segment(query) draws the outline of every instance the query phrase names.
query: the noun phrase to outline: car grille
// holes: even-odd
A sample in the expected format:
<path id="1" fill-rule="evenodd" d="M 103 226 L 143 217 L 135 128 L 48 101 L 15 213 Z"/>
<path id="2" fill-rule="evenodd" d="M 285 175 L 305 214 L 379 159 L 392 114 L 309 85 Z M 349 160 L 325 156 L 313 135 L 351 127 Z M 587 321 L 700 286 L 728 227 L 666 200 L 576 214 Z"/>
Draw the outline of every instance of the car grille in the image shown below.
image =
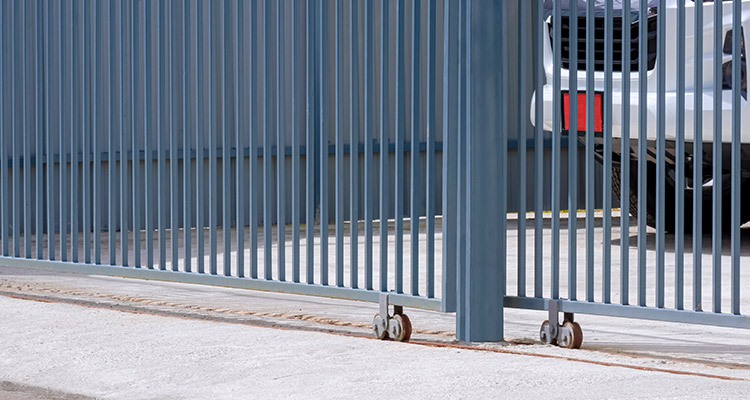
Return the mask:
<path id="1" fill-rule="evenodd" d="M 595 17 L 591 19 L 594 25 L 594 59 L 595 71 L 604 71 L 605 67 L 605 17 Z M 623 18 L 616 15 L 613 19 L 613 71 L 621 72 L 623 68 Z M 647 67 L 650 71 L 654 68 L 657 56 L 657 15 L 650 15 L 647 20 L 648 27 L 647 32 Z M 588 18 L 584 17 L 578 17 L 578 35 L 577 64 L 579 70 L 586 70 L 586 25 Z M 570 61 L 570 16 L 562 16 L 561 33 L 562 39 L 561 60 L 563 69 L 569 69 Z M 633 21 L 630 26 L 631 33 L 630 58 L 630 70 L 634 72 L 639 70 L 639 49 L 638 45 L 639 35 L 639 21 Z M 554 49 L 554 43 L 553 16 L 549 21 L 550 39 Z"/>

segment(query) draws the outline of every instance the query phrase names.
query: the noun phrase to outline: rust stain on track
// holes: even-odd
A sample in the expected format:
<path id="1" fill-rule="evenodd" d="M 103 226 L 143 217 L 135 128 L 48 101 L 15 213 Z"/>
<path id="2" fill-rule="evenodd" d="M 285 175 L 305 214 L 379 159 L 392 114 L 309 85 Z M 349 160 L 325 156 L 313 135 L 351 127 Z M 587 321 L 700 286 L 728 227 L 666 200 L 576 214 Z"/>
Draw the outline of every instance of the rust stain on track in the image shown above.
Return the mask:
<path id="1" fill-rule="evenodd" d="M 265 321 L 249 320 L 240 320 L 231 318 L 191 314 L 171 311 L 151 310 L 137 307 L 114 304 L 105 304 L 84 300 L 75 300 L 55 298 L 48 296 L 33 295 L 5 292 L 0 292 L 0 295 L 14 299 L 50 303 L 73 305 L 96 309 L 104 309 L 141 315 L 147 315 L 167 317 L 196 321 L 204 321 L 235 324 L 290 331 L 308 331 L 361 339 L 379 340 L 369 335 L 310 327 L 281 325 Z M 621 368 L 686 376 L 692 376 L 729 381 L 739 381 L 750 382 L 749 378 L 745 378 L 671 369 L 650 367 L 638 365 L 593 360 L 559 355 L 543 354 L 505 348 L 485 347 L 478 345 L 422 340 L 411 340 L 405 344 L 420 346 L 514 355 L 568 361 L 610 367 Z M 255 313 L 263 315 L 251 315 L 254 316 L 272 317 L 276 314 L 268 313 Z M 223 312 L 230 311 L 223 309 L 216 309 L 212 311 Z M 364 324 L 347 324 L 345 326 L 359 326 Z"/>

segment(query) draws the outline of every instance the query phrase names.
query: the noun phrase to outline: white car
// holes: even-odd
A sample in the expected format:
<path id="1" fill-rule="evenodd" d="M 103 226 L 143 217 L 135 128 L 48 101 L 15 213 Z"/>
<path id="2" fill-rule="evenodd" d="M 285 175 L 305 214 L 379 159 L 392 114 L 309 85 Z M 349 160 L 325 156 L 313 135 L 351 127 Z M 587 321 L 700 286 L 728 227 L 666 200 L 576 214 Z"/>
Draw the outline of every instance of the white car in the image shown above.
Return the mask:
<path id="1" fill-rule="evenodd" d="M 703 73 L 702 121 L 703 157 L 703 182 L 696 183 L 703 187 L 703 228 L 711 230 L 714 100 L 714 2 L 704 0 L 703 27 L 695 27 L 695 1 L 685 0 L 685 37 L 677 37 L 678 0 L 648 0 L 647 102 L 646 107 L 649 162 L 648 167 L 647 223 L 654 227 L 656 208 L 654 185 L 656 176 L 654 158 L 656 148 L 658 96 L 657 91 L 657 67 L 659 62 L 665 62 L 665 100 L 666 176 L 665 189 L 667 210 L 673 210 L 674 198 L 675 145 L 677 125 L 677 41 L 683 39 L 685 46 L 685 186 L 685 229 L 692 231 L 693 168 L 692 163 L 695 109 L 694 105 L 695 71 L 696 60 L 702 63 Z M 631 170 L 631 214 L 637 215 L 637 163 L 639 104 L 638 40 L 639 26 L 639 0 L 613 0 L 614 28 L 612 94 L 613 181 L 619 180 L 623 101 L 630 106 Z M 723 0 L 723 41 L 722 56 L 723 70 L 721 110 L 722 126 L 721 132 L 723 176 L 722 187 L 723 229 L 730 227 L 730 184 L 732 93 L 731 67 L 732 63 L 732 1 Z M 562 11 L 562 51 L 561 90 L 565 99 L 571 86 L 567 29 L 572 6 L 577 4 L 579 29 L 578 46 L 578 75 L 574 80 L 579 92 L 578 121 L 585 121 L 585 108 L 581 100 L 586 88 L 586 0 L 559 0 Z M 747 102 L 747 71 L 744 41 L 744 32 L 750 32 L 750 0 L 742 0 L 741 83 L 741 134 L 743 206 L 741 216 L 743 222 L 750 220 L 750 202 L 746 196 L 750 194 L 750 109 Z M 553 130 L 553 99 L 561 94 L 553 91 L 554 56 L 552 39 L 554 22 L 553 12 L 554 0 L 545 0 L 545 18 L 543 44 L 543 64 L 546 80 L 543 90 L 543 128 L 548 131 Z M 619 51 L 622 47 L 622 1 L 631 1 L 631 72 L 629 77 L 623 76 Z M 595 0 L 595 36 L 598 42 L 597 50 L 603 50 L 604 30 L 604 0 Z M 604 58 L 603 51 L 595 51 L 594 90 L 600 95 L 605 89 Z M 658 59 L 657 51 L 657 14 L 666 13 L 665 60 Z M 562 103 L 562 131 L 567 135 L 567 100 Z M 630 79 L 630 99 L 624 99 L 622 93 L 622 79 Z M 674 224 L 674 212 L 666 212 L 664 225 L 670 231 Z M 703 53 L 697 57 L 694 53 L 696 37 L 703 40 Z M 531 102 L 531 122 L 536 124 L 535 107 L 537 97 L 535 92 Z M 597 100 L 597 130 L 601 130 L 601 100 Z M 578 123 L 579 140 L 583 140 L 586 124 Z M 601 160 L 603 146 L 597 146 L 597 158 Z M 614 190 L 619 197 L 619 185 L 615 181 Z M 595 139 L 599 145 L 602 141 L 601 134 Z"/>

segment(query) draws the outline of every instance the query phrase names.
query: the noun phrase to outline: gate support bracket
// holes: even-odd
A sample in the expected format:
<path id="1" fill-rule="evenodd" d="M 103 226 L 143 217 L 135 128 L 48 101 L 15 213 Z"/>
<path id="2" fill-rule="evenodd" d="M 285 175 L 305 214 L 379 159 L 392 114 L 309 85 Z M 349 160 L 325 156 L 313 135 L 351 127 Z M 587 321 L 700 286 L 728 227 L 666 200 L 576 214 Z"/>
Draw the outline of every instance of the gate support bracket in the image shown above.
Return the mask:
<path id="1" fill-rule="evenodd" d="M 559 324 L 559 315 L 561 302 L 558 300 L 548 300 L 547 304 L 548 308 L 549 316 L 548 320 L 544 321 L 540 329 L 540 338 L 543 343 L 555 345 L 566 348 L 573 349 L 577 349 L 581 347 L 583 340 L 583 333 L 579 324 L 574 321 L 574 314 L 567 312 L 563 313 L 563 323 Z"/>
<path id="2" fill-rule="evenodd" d="M 393 315 L 389 314 L 389 293 L 381 293 L 379 299 L 379 313 L 374 316 L 372 324 L 373 332 L 378 339 L 385 340 L 391 339 L 397 341 L 405 342 L 409 340 L 412 330 L 412 325 L 407 315 L 403 313 L 403 306 L 397 305 L 393 305 Z"/>

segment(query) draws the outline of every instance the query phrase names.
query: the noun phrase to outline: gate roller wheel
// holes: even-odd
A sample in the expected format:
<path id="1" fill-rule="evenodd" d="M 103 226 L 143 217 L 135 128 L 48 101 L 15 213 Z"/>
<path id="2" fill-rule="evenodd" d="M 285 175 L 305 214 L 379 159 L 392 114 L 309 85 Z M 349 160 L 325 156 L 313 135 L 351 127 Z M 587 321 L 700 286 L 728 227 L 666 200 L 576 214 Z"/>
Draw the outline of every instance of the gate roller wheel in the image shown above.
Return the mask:
<path id="1" fill-rule="evenodd" d="M 410 338 L 412 331 L 412 326 L 410 320 L 407 315 L 403 314 L 398 314 L 393 316 L 391 323 L 394 326 L 390 329 L 392 338 L 396 341 L 403 342 L 407 342 Z"/>
<path id="2" fill-rule="evenodd" d="M 389 337 L 386 321 L 378 314 L 375 314 L 372 324 L 373 332 L 376 338 L 382 340 L 387 340 Z"/>
<path id="3" fill-rule="evenodd" d="M 579 324 L 575 322 L 565 322 L 562 328 L 561 337 L 559 344 L 562 347 L 570 349 L 578 349 L 582 346 L 583 336 L 582 330 Z"/>
<path id="4" fill-rule="evenodd" d="M 548 320 L 545 320 L 542 324 L 540 330 L 540 339 L 543 343 L 548 344 L 556 344 L 556 337 L 551 333 L 552 328 Z"/>

